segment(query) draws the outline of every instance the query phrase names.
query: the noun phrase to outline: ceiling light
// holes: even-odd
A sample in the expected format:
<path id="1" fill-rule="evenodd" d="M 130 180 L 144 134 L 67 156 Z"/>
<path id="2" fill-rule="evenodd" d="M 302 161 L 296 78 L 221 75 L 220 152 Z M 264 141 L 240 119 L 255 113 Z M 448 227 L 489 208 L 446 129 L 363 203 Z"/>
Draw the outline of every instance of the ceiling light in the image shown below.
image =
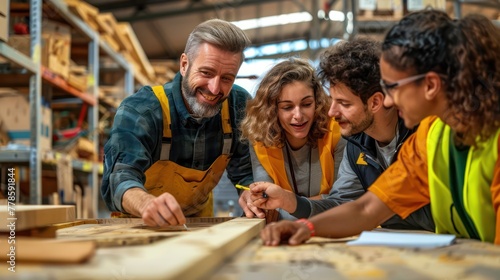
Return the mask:
<path id="1" fill-rule="evenodd" d="M 273 16 L 264 17 L 244 20 L 238 21 L 233 21 L 232 23 L 239 27 L 243 30 L 255 29 L 256 28 L 274 26 L 279 25 L 283 25 L 293 23 L 307 22 L 312 20 L 312 16 L 307 12 L 301 12 L 297 13 L 293 13 Z"/>
<path id="2" fill-rule="evenodd" d="M 294 13 L 271 16 L 251 19 L 236 21 L 231 22 L 243 30 L 253 29 L 257 28 L 288 24 L 293 23 L 307 22 L 312 21 L 313 18 L 311 14 L 307 12 L 297 12 L 299 13 Z M 344 21 L 345 17 L 343 12 L 331 10 L 328 14 L 328 19 L 332 21 Z M 318 17 L 321 19 L 325 19 L 324 11 L 323 13 L 318 13 Z"/>

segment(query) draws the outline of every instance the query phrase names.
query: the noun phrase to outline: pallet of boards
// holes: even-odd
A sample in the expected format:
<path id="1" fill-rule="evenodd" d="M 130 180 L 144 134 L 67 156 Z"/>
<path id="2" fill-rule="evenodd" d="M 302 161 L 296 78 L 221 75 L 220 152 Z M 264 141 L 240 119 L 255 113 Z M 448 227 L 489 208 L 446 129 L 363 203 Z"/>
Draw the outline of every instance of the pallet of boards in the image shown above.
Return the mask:
<path id="1" fill-rule="evenodd" d="M 99 13 L 99 9 L 89 4 L 84 1 L 76 0 L 65 0 L 66 5 L 67 5 L 69 10 L 73 13 L 79 17 L 93 30 L 98 31 L 99 27 L 96 18 Z"/>
<path id="2" fill-rule="evenodd" d="M 81 19 L 92 29 L 100 35 L 101 40 L 105 41 L 116 53 L 126 48 L 124 45 L 125 39 L 120 37 L 118 32 L 116 32 L 117 28 L 116 26 L 117 22 L 113 14 L 111 13 L 100 13 L 96 7 L 89 4 L 84 1 L 78 0 L 64 0 L 70 11 Z"/>
<path id="3" fill-rule="evenodd" d="M 144 52 L 144 51 L 131 26 L 128 22 L 117 22 L 113 15 L 110 13 L 99 13 L 99 10 L 95 7 L 83 1 L 77 0 L 65 0 L 69 10 L 79 17 L 95 31 L 100 34 L 101 38 L 114 50 L 122 54 L 127 61 L 134 65 L 135 71 L 139 72 L 146 77 L 149 81 L 154 80 L 155 76 L 154 70 Z"/>

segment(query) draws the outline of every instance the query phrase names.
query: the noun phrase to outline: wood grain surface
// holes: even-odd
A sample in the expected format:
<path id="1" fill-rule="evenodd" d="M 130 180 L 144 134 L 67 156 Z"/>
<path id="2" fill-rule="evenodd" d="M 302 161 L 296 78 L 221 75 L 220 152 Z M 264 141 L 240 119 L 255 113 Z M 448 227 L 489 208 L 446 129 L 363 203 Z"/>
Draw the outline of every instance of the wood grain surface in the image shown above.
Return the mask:
<path id="1" fill-rule="evenodd" d="M 332 239 L 313 237 L 306 245 L 292 246 L 285 245 L 274 247 L 262 246 L 261 241 L 257 239 L 253 241 L 206 279 L 212 280 L 253 279 L 265 280 L 274 279 L 409 279 L 500 279 L 500 246 L 473 240 L 459 239 L 457 243 L 450 246 L 432 249 L 416 249 L 394 248 L 379 246 L 350 246 L 345 243 L 346 239 Z"/>
<path id="2" fill-rule="evenodd" d="M 97 247 L 111 247 L 127 245 L 137 245 L 146 244 L 188 233 L 216 225 L 223 222 L 229 221 L 234 218 L 216 217 L 206 217 L 204 218 L 187 218 L 187 223 L 188 231 L 181 225 L 177 226 L 159 227 L 151 227 L 144 224 L 142 219 L 134 218 L 95 219 L 81 220 L 82 224 L 59 229 L 56 233 L 58 239 L 73 241 L 91 240 L 96 242 Z"/>

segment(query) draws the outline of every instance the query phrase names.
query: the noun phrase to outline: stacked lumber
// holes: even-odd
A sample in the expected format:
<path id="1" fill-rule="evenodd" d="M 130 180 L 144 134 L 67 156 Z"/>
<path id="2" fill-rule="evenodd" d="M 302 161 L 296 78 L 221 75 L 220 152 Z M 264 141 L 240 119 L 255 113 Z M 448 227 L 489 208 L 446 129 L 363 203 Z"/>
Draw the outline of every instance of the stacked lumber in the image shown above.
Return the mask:
<path id="1" fill-rule="evenodd" d="M 70 223 L 75 221 L 75 207 L 67 205 L 12 205 L 10 201 L 8 206 L 4 205 L 0 210 L 0 218 L 7 223 L 7 226 L 0 228 L 0 233 L 9 238 L 9 242 L 0 242 L 0 261 L 9 264 L 11 268 L 15 268 L 16 264 L 20 263 L 24 264 L 31 263 L 39 264 L 44 263 L 81 263 L 86 261 L 93 257 L 96 249 L 96 243 L 91 241 L 77 242 L 66 242 L 62 243 L 55 239 L 55 231 L 50 230 L 53 224 L 66 223 Z"/>
<path id="2" fill-rule="evenodd" d="M 99 10 L 95 7 L 86 3 L 86 2 L 78 0 L 65 0 L 69 10 L 73 13 L 79 17 L 92 29 L 98 32 L 99 26 L 96 19 L 99 12 Z"/>
<path id="3" fill-rule="evenodd" d="M 110 13 L 101 13 L 97 15 L 97 21 L 99 25 L 99 32 L 101 39 L 105 41 L 114 51 L 119 52 L 126 50 L 125 40 L 117 30 L 117 24 L 115 17 Z"/>
<path id="4" fill-rule="evenodd" d="M 123 22 L 117 22 L 112 13 L 100 13 L 97 8 L 81 0 L 65 0 L 69 10 L 85 22 L 90 28 L 99 33 L 101 39 L 114 51 L 121 54 L 134 68 L 134 72 L 139 81 L 144 84 L 151 84 L 155 80 L 156 74 L 148 59 L 133 30 L 129 23 Z"/>
<path id="5" fill-rule="evenodd" d="M 121 54 L 128 56 L 130 61 L 136 66 L 135 68 L 139 70 L 145 76 L 150 80 L 153 80 L 155 76 L 154 70 L 145 54 L 143 49 L 138 40 L 130 24 L 126 22 L 122 22 L 117 24 L 117 32 L 121 34 L 125 40 L 124 45 L 126 46 L 126 50 Z"/>

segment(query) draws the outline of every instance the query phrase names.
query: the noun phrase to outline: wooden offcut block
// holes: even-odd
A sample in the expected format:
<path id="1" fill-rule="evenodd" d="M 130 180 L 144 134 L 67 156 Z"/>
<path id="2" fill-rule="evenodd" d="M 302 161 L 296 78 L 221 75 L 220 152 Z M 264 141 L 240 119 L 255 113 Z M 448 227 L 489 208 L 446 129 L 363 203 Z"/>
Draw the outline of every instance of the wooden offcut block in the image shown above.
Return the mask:
<path id="1" fill-rule="evenodd" d="M 72 205 L 17 205 L 13 206 L 5 205 L 0 206 L 0 220 L 4 222 L 4 226 L 0 227 L 0 232 L 7 232 L 24 230 L 47 226 L 58 223 L 70 222 L 75 220 L 75 207 Z"/>

